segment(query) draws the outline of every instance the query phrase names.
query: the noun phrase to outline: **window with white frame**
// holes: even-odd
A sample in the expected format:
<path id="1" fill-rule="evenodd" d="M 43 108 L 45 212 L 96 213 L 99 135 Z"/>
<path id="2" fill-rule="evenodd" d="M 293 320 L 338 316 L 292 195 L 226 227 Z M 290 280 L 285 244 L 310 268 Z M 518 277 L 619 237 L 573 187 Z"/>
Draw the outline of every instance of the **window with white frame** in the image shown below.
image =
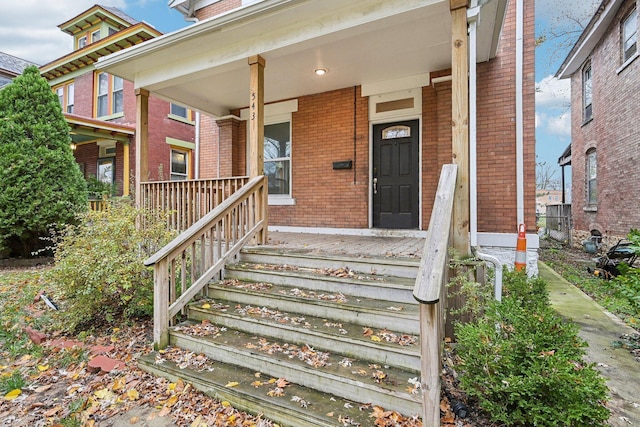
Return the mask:
<path id="1" fill-rule="evenodd" d="M 96 106 L 96 117 L 102 117 L 123 112 L 124 108 L 123 101 L 124 97 L 123 86 L 123 80 L 122 78 L 105 73 L 99 73 L 97 77 Z"/>
<path id="2" fill-rule="evenodd" d="M 101 38 L 101 34 L 100 30 L 97 30 L 91 33 L 91 42 L 93 43 L 99 41 Z"/>
<path id="3" fill-rule="evenodd" d="M 622 38 L 622 62 L 624 63 L 637 53 L 637 30 L 638 26 L 637 11 L 635 7 L 622 22 L 621 36 Z"/>
<path id="4" fill-rule="evenodd" d="M 175 149 L 171 149 L 171 171 L 170 180 L 184 180 L 188 179 L 188 166 L 189 152 L 187 151 Z"/>
<path id="5" fill-rule="evenodd" d="M 592 100 L 593 102 L 592 81 L 592 67 L 591 62 L 588 62 L 583 69 L 582 75 L 583 109 L 583 121 L 586 122 L 592 119 L 593 117 Z"/>
<path id="6" fill-rule="evenodd" d="M 287 121 L 285 122 L 270 124 L 264 126 L 264 168 L 265 174 L 268 178 L 268 194 L 291 197 L 291 123 Z"/>
<path id="7" fill-rule="evenodd" d="M 54 92 L 55 92 L 61 106 L 63 112 L 74 113 L 74 97 L 75 99 L 74 82 L 69 82 L 71 83 L 64 84 L 54 88 Z"/>
<path id="8" fill-rule="evenodd" d="M 189 110 L 185 107 L 178 104 L 171 103 L 170 106 L 170 114 L 174 116 L 180 117 L 186 119 L 190 119 L 189 114 Z"/>
<path id="9" fill-rule="evenodd" d="M 586 152 L 586 199 L 587 205 L 591 207 L 595 207 L 597 203 L 597 167 L 596 150 L 592 149 Z"/>
<path id="10" fill-rule="evenodd" d="M 75 92 L 74 83 L 70 83 L 66 88 L 66 112 L 69 113 L 73 114 L 74 112 L 74 104 Z"/>
<path id="11" fill-rule="evenodd" d="M 63 109 L 64 109 L 64 88 L 62 85 L 55 90 L 57 96 L 60 104 Z"/>
<path id="12" fill-rule="evenodd" d="M 80 49 L 84 48 L 87 44 L 87 36 L 83 36 L 78 39 L 78 44 L 77 42 L 78 49 Z"/>

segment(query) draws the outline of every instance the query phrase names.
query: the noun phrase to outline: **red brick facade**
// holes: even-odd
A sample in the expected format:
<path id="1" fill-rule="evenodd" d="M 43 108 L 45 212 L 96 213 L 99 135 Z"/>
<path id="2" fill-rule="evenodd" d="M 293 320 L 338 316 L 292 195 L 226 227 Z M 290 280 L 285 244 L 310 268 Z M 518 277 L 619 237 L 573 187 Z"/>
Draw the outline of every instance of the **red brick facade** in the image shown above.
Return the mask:
<path id="1" fill-rule="evenodd" d="M 269 224 L 296 227 L 369 228 L 370 124 L 368 113 L 369 98 L 361 96 L 360 86 L 299 97 L 297 111 L 292 114 L 291 182 L 294 205 L 269 207 Z M 478 231 L 514 233 L 517 229 L 516 196 L 516 115 L 515 2 L 510 2 L 497 57 L 486 63 L 478 64 Z M 443 81 L 422 88 L 422 144 L 421 148 L 422 190 L 422 230 L 428 226 L 441 166 L 452 161 L 451 104 L 451 81 Z M 234 174 L 246 175 L 246 124 L 228 119 L 216 125 L 203 120 L 202 135 L 201 176 L 223 176 L 228 173 L 230 163 Z M 534 2 L 525 2 L 524 115 L 525 221 L 532 228 L 535 224 L 534 44 Z M 214 16 L 213 7 L 229 6 L 240 2 L 222 1 L 201 10 L 198 16 Z M 353 169 L 334 170 L 331 162 L 353 159 Z M 431 78 L 450 75 L 450 69 L 432 73 Z M 232 122 L 237 125 L 237 134 L 226 132 Z M 218 149 L 216 138 L 220 141 Z"/>
<path id="2" fill-rule="evenodd" d="M 626 0 L 622 4 L 609 28 L 591 53 L 589 59 L 592 69 L 592 120 L 585 121 L 583 117 L 583 67 L 571 76 L 572 109 L 571 118 L 572 132 L 572 204 L 573 226 L 583 237 L 592 230 L 597 230 L 605 236 L 624 236 L 633 228 L 640 228 L 640 169 L 639 164 L 640 128 L 637 124 L 640 113 L 640 104 L 637 100 L 637 95 L 640 91 L 640 61 L 637 57 L 623 67 L 621 56 L 620 24 L 636 4 L 636 0 Z M 586 157 L 587 152 L 596 149 L 597 177 L 596 205 L 587 204 Z"/>

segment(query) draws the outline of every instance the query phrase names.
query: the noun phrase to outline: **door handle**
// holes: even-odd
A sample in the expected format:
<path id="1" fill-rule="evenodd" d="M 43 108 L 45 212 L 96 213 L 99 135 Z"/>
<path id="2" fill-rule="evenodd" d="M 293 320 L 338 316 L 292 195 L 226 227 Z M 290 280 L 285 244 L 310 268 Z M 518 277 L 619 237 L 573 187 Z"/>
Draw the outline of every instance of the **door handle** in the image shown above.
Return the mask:
<path id="1" fill-rule="evenodd" d="M 373 180 L 373 194 L 377 194 L 377 178 L 374 177 Z"/>

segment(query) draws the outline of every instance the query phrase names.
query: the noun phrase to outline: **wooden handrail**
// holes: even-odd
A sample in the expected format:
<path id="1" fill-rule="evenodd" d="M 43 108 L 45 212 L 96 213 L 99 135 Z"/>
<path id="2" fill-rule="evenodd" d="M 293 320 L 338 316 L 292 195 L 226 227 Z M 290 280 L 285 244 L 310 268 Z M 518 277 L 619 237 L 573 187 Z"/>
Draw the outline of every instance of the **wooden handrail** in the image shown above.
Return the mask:
<path id="1" fill-rule="evenodd" d="M 176 316 L 180 313 L 196 294 L 204 290 L 208 282 L 221 272 L 225 264 L 238 254 L 243 246 L 255 239 L 262 244 L 266 244 L 267 216 L 267 177 L 260 176 L 254 178 L 191 226 L 159 251 L 144 262 L 145 266 L 154 266 L 154 341 L 156 349 L 168 346 L 168 328 L 176 322 Z"/>
<path id="2" fill-rule="evenodd" d="M 168 227 L 180 231 L 185 230 L 221 203 L 250 180 L 247 176 L 216 179 L 206 179 L 175 181 L 154 181 L 142 183 L 140 187 L 142 208 L 144 209 L 161 210 L 168 213 Z"/>
<path id="3" fill-rule="evenodd" d="M 451 232 L 453 207 L 456 185 L 457 164 L 443 165 L 433 207 L 420 265 L 413 292 L 414 297 L 420 304 L 421 379 L 423 403 L 423 426 L 440 426 L 440 373 L 443 336 L 443 317 L 445 310 L 442 303 L 445 287 L 448 280 L 448 270 L 449 260 L 448 251 Z"/>

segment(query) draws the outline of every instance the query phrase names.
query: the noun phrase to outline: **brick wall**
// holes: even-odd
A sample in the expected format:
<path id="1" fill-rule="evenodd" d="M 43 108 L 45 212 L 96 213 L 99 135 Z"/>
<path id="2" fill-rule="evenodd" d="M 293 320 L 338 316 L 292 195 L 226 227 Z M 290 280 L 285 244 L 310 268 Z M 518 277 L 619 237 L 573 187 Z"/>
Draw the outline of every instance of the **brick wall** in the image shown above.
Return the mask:
<path id="1" fill-rule="evenodd" d="M 360 96 L 360 89 L 352 87 L 298 98 L 298 111 L 292 115 L 292 195 L 296 202 L 294 206 L 269 206 L 270 224 L 305 227 L 368 228 L 369 211 L 369 142 L 368 99 Z M 515 4 L 511 1 L 497 58 L 478 66 L 478 196 L 479 210 L 478 227 L 481 232 L 515 232 L 517 228 L 516 195 L 515 52 Z M 439 177 L 441 166 L 452 161 L 451 140 L 451 82 L 442 82 L 423 88 L 422 143 L 422 228 L 427 228 Z M 525 222 L 531 230 L 535 228 L 534 49 L 533 2 L 525 2 L 525 20 L 524 104 Z M 244 175 L 246 170 L 246 123 L 230 122 L 224 124 L 203 126 L 202 145 L 215 144 L 216 133 L 221 141 L 221 165 L 230 162 L 233 175 Z M 332 170 L 332 161 L 354 160 L 354 168 L 350 170 Z M 210 169 L 217 158 L 217 147 L 209 154 Z M 432 73 L 432 77 L 451 75 L 450 69 Z M 230 124 L 236 126 L 230 135 L 226 130 Z M 354 141 L 354 107 L 356 112 Z M 232 141 L 229 154 L 229 137 Z"/>
<path id="2" fill-rule="evenodd" d="M 298 112 L 293 113 L 292 122 L 292 194 L 296 201 L 295 206 L 270 206 L 270 224 L 307 227 L 368 228 L 369 127 L 367 115 L 368 100 L 360 96 L 360 88 L 349 88 L 298 98 Z M 353 160 L 353 168 L 344 170 L 332 170 L 333 161 Z M 356 116 L 354 125 L 354 108 Z"/>
<path id="3" fill-rule="evenodd" d="M 221 0 L 196 11 L 196 16 L 199 20 L 203 20 L 211 17 L 219 15 L 223 13 L 239 7 L 243 4 L 241 0 Z"/>
<path id="4" fill-rule="evenodd" d="M 510 2 L 496 59 L 478 65 L 477 99 L 478 123 L 477 137 L 478 141 L 478 230 L 490 232 L 516 232 L 518 226 L 516 214 L 516 180 L 515 175 L 516 149 L 515 70 L 516 35 L 515 30 L 515 2 Z M 535 87 L 534 64 L 534 2 L 524 2 L 525 11 L 523 81 L 524 179 L 525 189 L 524 202 L 524 218 L 528 231 L 535 232 Z"/>
<path id="5" fill-rule="evenodd" d="M 640 104 L 637 100 L 637 95 L 640 91 L 640 59 L 635 60 L 621 70 L 620 23 L 636 1 L 625 0 L 606 34 L 595 48 L 591 56 L 593 92 L 592 105 L 594 119 L 584 124 L 582 102 L 582 68 L 572 76 L 572 209 L 574 228 L 578 231 L 598 230 L 606 236 L 624 236 L 633 228 L 640 228 L 640 212 L 637 207 L 640 202 L 640 171 L 639 165 L 640 129 L 637 123 L 640 112 Z M 597 210 L 588 210 L 586 202 L 586 152 L 592 148 L 596 148 L 597 164 Z"/>

